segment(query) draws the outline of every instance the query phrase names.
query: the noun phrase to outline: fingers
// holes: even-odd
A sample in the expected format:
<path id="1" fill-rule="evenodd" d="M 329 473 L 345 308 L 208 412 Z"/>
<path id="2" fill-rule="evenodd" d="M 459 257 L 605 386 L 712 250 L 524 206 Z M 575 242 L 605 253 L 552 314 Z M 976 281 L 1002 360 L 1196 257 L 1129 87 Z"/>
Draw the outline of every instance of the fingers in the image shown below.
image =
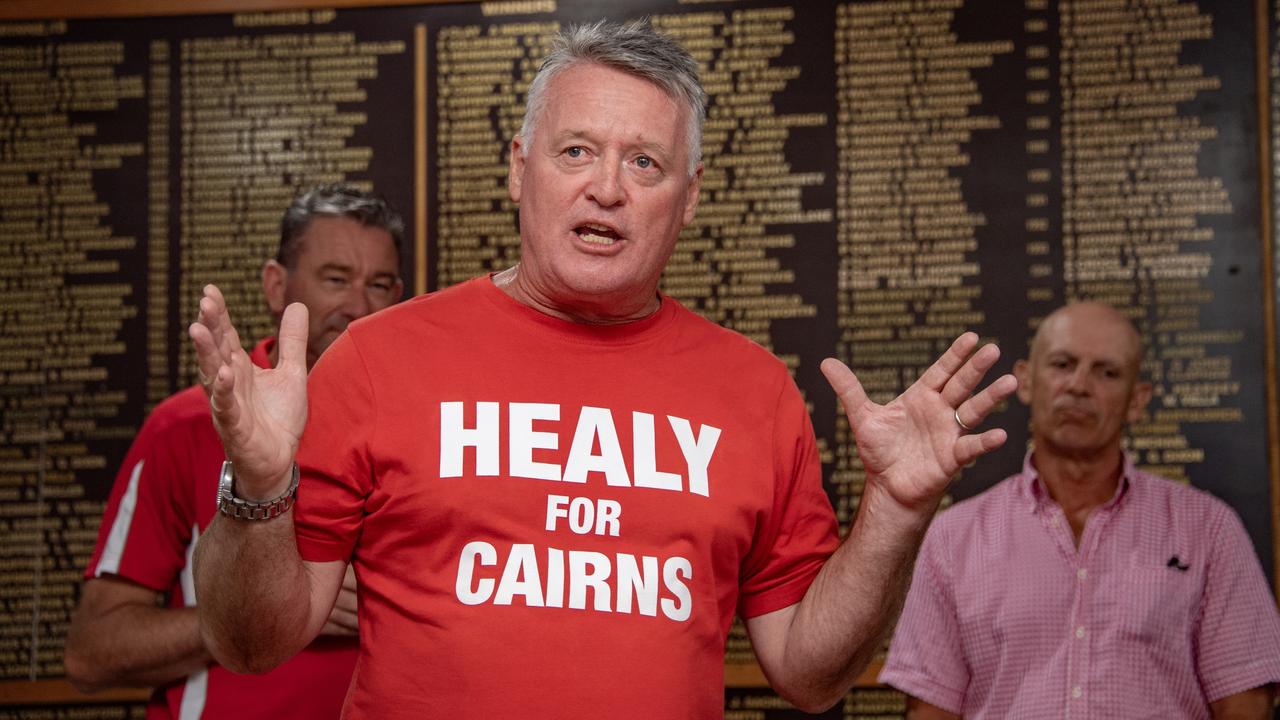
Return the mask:
<path id="1" fill-rule="evenodd" d="M 295 367 L 305 371 L 307 359 L 308 319 L 308 308 L 298 301 L 286 307 L 281 320 L 278 339 L 279 367 Z"/>
<path id="2" fill-rule="evenodd" d="M 348 613 L 344 611 L 340 611 L 335 608 L 334 612 L 328 618 L 321 631 L 322 635 L 349 637 L 358 635 L 358 621 L 354 613 Z"/>
<path id="3" fill-rule="evenodd" d="M 1017 380 L 1013 375 L 1007 374 L 995 380 L 980 392 L 957 405 L 955 412 L 957 418 L 967 426 L 975 428 L 982 423 L 985 419 L 999 404 L 1013 393 L 1017 387 Z"/>
<path id="4" fill-rule="evenodd" d="M 868 398 L 860 382 L 852 371 L 842 362 L 834 358 L 827 358 L 821 364 L 820 368 L 829 383 L 839 398 L 845 409 L 846 414 L 852 415 L 867 402 Z"/>
<path id="5" fill-rule="evenodd" d="M 230 364 L 233 351 L 239 348 L 238 335 L 233 327 L 222 295 L 215 285 L 206 285 L 199 303 L 199 311 L 196 321 L 189 326 L 189 335 L 193 341 L 197 355 L 198 370 L 201 384 L 208 389 L 222 366 Z"/>
<path id="6" fill-rule="evenodd" d="M 979 339 L 976 333 L 970 332 L 965 332 L 957 338 L 943 355 L 939 357 L 921 377 L 917 382 L 934 391 L 941 392 L 947 384 L 966 363 L 977 344 Z M 960 402 L 958 397 L 954 402 Z"/>
<path id="7" fill-rule="evenodd" d="M 945 402 L 952 407 L 956 407 L 972 394 L 986 374 L 1000 357 L 999 349 L 994 345 L 988 344 L 975 351 L 945 383 L 940 392 Z M 965 417 L 966 423 L 972 425 Z"/>
<path id="8" fill-rule="evenodd" d="M 325 634 L 350 636 L 358 634 L 358 611 L 357 594 L 346 586 L 346 578 L 344 578 L 344 585 L 338 594 L 323 631 Z M 348 570 L 348 577 L 353 578 L 353 574 Z"/>
<path id="9" fill-rule="evenodd" d="M 963 435 L 957 438 L 954 447 L 955 460 L 960 467 L 966 466 L 982 455 L 1001 447 L 1007 439 L 1007 434 L 1005 430 L 998 428 L 979 433 Z"/>

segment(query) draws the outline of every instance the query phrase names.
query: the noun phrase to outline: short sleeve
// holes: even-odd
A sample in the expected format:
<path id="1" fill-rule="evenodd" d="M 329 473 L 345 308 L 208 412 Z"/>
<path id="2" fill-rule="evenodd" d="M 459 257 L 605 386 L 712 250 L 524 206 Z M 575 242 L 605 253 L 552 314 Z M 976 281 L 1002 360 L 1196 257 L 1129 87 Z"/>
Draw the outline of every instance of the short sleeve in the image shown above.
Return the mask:
<path id="1" fill-rule="evenodd" d="M 168 592 L 187 561 L 187 552 L 198 527 L 194 489 L 197 484 L 194 474 L 201 471 L 198 449 L 194 447 L 205 433 L 213 435 L 212 423 L 207 413 L 194 417 L 175 417 L 175 402 L 161 404 L 145 422 L 126 455 L 114 482 L 100 528 L 95 551 L 86 569 L 85 577 L 118 576 L 159 592 Z"/>
<path id="2" fill-rule="evenodd" d="M 949 712 L 961 714 L 970 676 L 960 638 L 960 629 L 949 577 L 945 572 L 947 549 L 943 525 L 935 521 L 928 531 L 916 564 L 903 612 L 892 637 L 888 658 L 879 678 L 881 682 Z"/>
<path id="3" fill-rule="evenodd" d="M 1219 526 L 1211 546 L 1204 593 L 1196 631 L 1196 666 L 1206 698 L 1211 702 L 1259 686 L 1280 681 L 1280 616 L 1250 541 L 1237 515 L 1223 505 Z"/>
<path id="4" fill-rule="evenodd" d="M 301 478 L 294 518 L 299 553 L 304 560 L 318 562 L 349 560 L 361 528 L 365 501 L 372 489 L 373 470 L 368 445 L 377 421 L 373 392 L 367 370 L 350 332 L 345 332 L 327 349 L 310 373 L 308 381 L 309 416 L 297 457 Z"/>
<path id="5" fill-rule="evenodd" d="M 798 391 L 788 375 L 784 381 L 774 416 L 773 452 L 774 494 L 771 512 L 755 533 L 751 549 L 743 563 L 738 609 L 743 618 L 751 618 L 793 605 L 803 598 L 813 580 L 839 544 L 834 511 L 822 485 L 821 466 L 809 417 Z"/>

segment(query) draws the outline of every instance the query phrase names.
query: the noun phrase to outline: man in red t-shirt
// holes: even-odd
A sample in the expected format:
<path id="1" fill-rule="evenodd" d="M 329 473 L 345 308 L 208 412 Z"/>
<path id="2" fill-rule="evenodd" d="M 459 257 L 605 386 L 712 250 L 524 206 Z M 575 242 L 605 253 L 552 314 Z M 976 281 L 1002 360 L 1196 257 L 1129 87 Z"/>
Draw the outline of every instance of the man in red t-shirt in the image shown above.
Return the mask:
<path id="1" fill-rule="evenodd" d="M 113 686 L 156 686 L 148 718 L 337 718 L 355 665 L 358 632 L 354 573 L 346 572 L 338 598 L 317 640 L 288 662 L 262 676 L 240 676 L 216 664 L 200 635 L 190 559 L 194 547 L 214 515 L 217 476 L 225 455 L 211 418 L 206 393 L 198 386 L 175 394 L 157 406 L 138 434 L 117 475 L 66 644 L 65 665 L 69 681 L 86 693 Z M 283 216 L 279 256 L 263 265 L 263 293 L 278 322 L 287 304 L 301 302 L 310 310 L 312 319 L 305 359 L 307 369 L 350 322 L 395 303 L 402 293 L 398 249 L 403 237 L 403 220 L 380 199 L 345 184 L 321 187 L 297 197 Z M 249 356 L 256 367 L 275 367 L 278 348 L 274 337 L 260 341 Z"/>
<path id="2" fill-rule="evenodd" d="M 779 694 L 806 710 L 827 708 L 843 696 L 877 648 L 901 603 L 915 551 L 952 474 L 1006 439 L 1002 429 L 968 434 L 1016 384 L 1010 375 L 973 394 L 999 352 L 964 334 L 907 392 L 886 406 L 875 405 L 845 365 L 830 359 L 822 367 L 845 406 L 868 477 L 859 516 L 846 541 L 838 542 L 804 402 L 782 363 L 740 336 L 710 324 L 658 292 L 660 276 L 681 231 L 694 217 L 703 171 L 699 148 L 705 100 L 692 56 L 642 22 L 571 28 L 560 37 L 529 88 L 524 125 L 511 144 L 508 192 L 520 208 L 521 260 L 515 267 L 410 302 L 350 327 L 306 380 L 302 365 L 306 310 L 291 307 L 280 327 L 281 366 L 272 371 L 256 370 L 239 346 L 218 289 L 208 286 L 191 333 L 229 458 L 221 508 L 195 558 L 201 615 L 216 657 L 237 669 L 259 671 L 284 661 L 314 637 L 333 602 L 347 560 L 353 561 L 361 587 L 361 658 L 344 713 L 346 717 L 715 718 L 723 715 L 723 649 L 733 613 L 741 613 L 765 674 Z"/>

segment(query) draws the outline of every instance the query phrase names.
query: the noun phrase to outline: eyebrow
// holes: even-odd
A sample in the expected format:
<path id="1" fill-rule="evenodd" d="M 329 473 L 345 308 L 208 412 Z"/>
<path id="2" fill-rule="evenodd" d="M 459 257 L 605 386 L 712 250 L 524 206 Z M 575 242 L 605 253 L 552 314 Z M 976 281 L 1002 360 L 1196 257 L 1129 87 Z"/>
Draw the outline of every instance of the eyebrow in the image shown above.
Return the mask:
<path id="1" fill-rule="evenodd" d="M 1114 369 L 1123 371 L 1126 367 L 1126 362 L 1108 358 L 1099 358 L 1090 361 L 1091 365 L 1108 369 Z M 1078 363 L 1084 360 L 1076 354 L 1060 350 L 1047 352 L 1046 357 L 1047 360 L 1054 360 L 1063 359 Z"/>
<path id="2" fill-rule="evenodd" d="M 331 262 L 323 264 L 318 268 L 318 272 L 322 273 L 327 272 L 339 272 L 351 275 L 354 271 L 352 267 L 344 264 Z M 372 276 L 381 278 L 383 277 L 395 280 L 400 278 L 398 272 L 378 271 Z"/>

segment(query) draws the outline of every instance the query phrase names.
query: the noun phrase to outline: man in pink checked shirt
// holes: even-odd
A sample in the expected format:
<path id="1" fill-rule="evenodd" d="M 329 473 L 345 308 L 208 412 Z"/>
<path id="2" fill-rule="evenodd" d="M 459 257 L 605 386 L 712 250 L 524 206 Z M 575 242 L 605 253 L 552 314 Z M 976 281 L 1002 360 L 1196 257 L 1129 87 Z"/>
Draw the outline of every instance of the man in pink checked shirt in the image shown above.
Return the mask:
<path id="1" fill-rule="evenodd" d="M 1040 324 L 1028 359 L 1015 364 L 1019 397 L 1030 406 L 1034 445 L 1022 472 L 937 517 L 924 542 L 906 603 L 880 680 L 909 694 L 908 718 L 1270 718 L 1275 683 L 1280 680 L 1280 615 L 1240 520 L 1228 506 L 1204 492 L 1136 470 L 1121 448 L 1124 426 L 1140 417 L 1152 391 L 1138 376 L 1143 351 L 1137 330 L 1120 312 L 1100 303 L 1076 303 L 1057 310 Z"/>

